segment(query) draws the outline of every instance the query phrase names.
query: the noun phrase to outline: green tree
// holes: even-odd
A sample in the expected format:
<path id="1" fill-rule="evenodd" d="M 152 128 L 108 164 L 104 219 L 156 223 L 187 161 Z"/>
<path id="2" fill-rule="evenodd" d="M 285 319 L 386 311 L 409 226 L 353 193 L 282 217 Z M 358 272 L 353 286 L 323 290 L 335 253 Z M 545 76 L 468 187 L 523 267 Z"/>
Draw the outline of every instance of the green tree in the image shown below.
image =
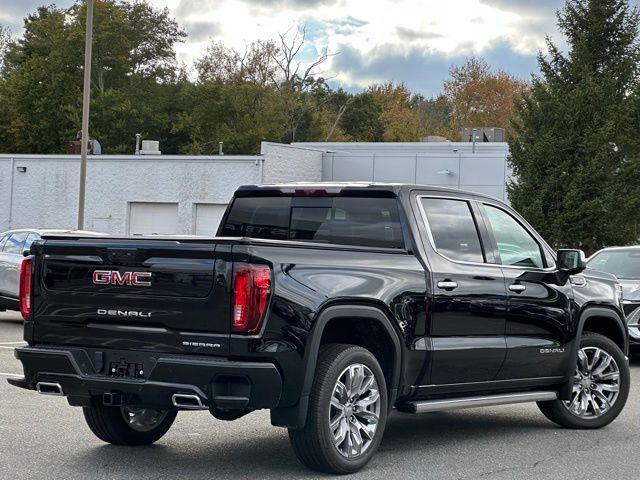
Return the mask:
<path id="1" fill-rule="evenodd" d="M 380 119 L 381 107 L 376 102 L 373 95 L 369 92 L 363 92 L 354 96 L 343 116 L 342 121 L 342 127 L 345 133 L 352 141 L 373 142 L 378 142 L 383 141 L 384 130 L 384 126 Z"/>
<path id="2" fill-rule="evenodd" d="M 129 2 L 114 0 L 97 0 L 95 5 L 94 52 L 92 70 L 92 115 L 90 121 L 90 134 L 101 141 L 105 152 L 115 153 L 132 152 L 135 133 L 161 140 L 162 145 L 172 145 L 168 123 L 177 86 L 181 84 L 173 46 L 186 36 L 166 10 L 156 9 L 144 2 Z M 86 8 L 83 3 L 77 3 L 65 10 L 54 6 L 40 8 L 25 20 L 24 37 L 8 46 L 0 88 L 0 150 L 18 153 L 52 153 L 64 151 L 66 143 L 74 138 L 81 125 L 82 76 Z"/>
<path id="3" fill-rule="evenodd" d="M 443 95 L 433 98 L 428 99 L 419 94 L 414 94 L 411 100 L 411 108 L 419 115 L 421 137 L 433 135 L 446 137 L 451 140 L 456 140 L 456 132 L 452 130 L 453 118 L 452 120 L 453 108 L 452 103 Z"/>
<path id="4" fill-rule="evenodd" d="M 178 117 L 173 127 L 173 133 L 183 135 L 186 141 L 181 147 L 182 152 L 192 154 L 209 154 L 218 152 L 218 141 L 224 141 L 226 153 L 248 154 L 258 152 L 262 140 L 281 140 L 285 131 L 285 119 L 279 104 L 279 96 L 275 86 L 275 76 L 276 66 L 272 58 L 275 47 L 274 43 L 260 41 L 251 44 L 243 55 L 217 41 L 210 45 L 205 56 L 196 63 L 198 81 L 187 89 L 185 97 L 188 106 Z"/>
<path id="5" fill-rule="evenodd" d="M 555 246 L 581 246 L 590 253 L 603 246 L 629 243 L 638 240 L 637 224 L 640 214 L 640 172 L 638 131 L 640 126 L 639 106 L 640 50 L 638 40 L 639 12 L 623 0 L 570 0 L 558 14 L 558 25 L 566 37 L 569 50 L 564 55 L 552 41 L 548 40 L 548 57 L 539 54 L 540 77 L 534 78 L 531 89 L 518 106 L 519 119 L 515 123 L 516 136 L 510 140 L 510 161 L 517 179 L 509 185 L 509 196 L 513 205 Z"/>

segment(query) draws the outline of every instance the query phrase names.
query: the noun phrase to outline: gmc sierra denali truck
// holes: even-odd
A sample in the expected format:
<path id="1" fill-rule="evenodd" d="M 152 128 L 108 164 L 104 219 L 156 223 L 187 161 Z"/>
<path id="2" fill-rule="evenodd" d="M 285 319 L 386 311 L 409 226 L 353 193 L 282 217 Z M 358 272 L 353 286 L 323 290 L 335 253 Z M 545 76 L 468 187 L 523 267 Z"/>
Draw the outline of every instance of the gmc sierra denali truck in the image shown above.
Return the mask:
<path id="1" fill-rule="evenodd" d="M 154 443 L 168 431 L 179 410 L 207 410 L 218 419 L 233 420 L 258 409 L 270 409 L 272 425 L 287 427 L 295 454 L 306 466 L 331 473 L 350 473 L 364 467 L 379 446 L 391 408 L 411 414 L 469 407 L 535 402 L 546 417 L 563 427 L 589 429 L 607 426 L 623 409 L 629 392 L 628 341 L 619 285 L 614 275 L 584 270 L 584 255 L 578 250 L 553 251 L 525 220 L 505 204 L 487 196 L 428 186 L 373 184 L 291 184 L 241 187 L 235 194 L 215 238 L 104 238 L 52 235 L 34 243 L 22 267 L 20 300 L 27 346 L 15 349 L 25 376 L 9 383 L 45 394 L 66 396 L 70 405 L 82 407 L 88 427 L 103 441 L 119 445 L 140 445 Z"/>

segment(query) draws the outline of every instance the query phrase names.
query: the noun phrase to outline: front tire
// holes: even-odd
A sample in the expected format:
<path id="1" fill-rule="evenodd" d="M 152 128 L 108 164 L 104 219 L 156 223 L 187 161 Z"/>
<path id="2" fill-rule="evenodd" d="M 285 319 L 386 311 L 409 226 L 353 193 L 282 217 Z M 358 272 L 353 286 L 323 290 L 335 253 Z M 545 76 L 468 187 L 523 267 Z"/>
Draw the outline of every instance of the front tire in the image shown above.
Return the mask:
<path id="1" fill-rule="evenodd" d="M 630 373 L 627 360 L 618 346 L 610 339 L 601 335 L 593 333 L 584 333 L 581 339 L 573 382 L 572 398 L 568 401 L 558 400 L 543 402 L 538 402 L 538 406 L 543 414 L 554 423 L 567 428 L 580 429 L 596 429 L 604 427 L 613 421 L 620 413 L 624 407 L 628 397 L 630 385 Z"/>
<path id="2" fill-rule="evenodd" d="M 162 411 L 129 407 L 115 407 L 100 405 L 89 407 L 84 407 L 83 411 L 86 422 L 93 433 L 102 441 L 116 445 L 133 446 L 149 445 L 155 442 L 165 435 L 174 422 L 177 414 L 176 410 L 166 410 Z"/>
<path id="3" fill-rule="evenodd" d="M 367 464 L 380 444 L 385 429 L 387 414 L 387 393 L 384 375 L 376 358 L 366 349 L 356 346 L 341 344 L 329 344 L 321 348 L 309 401 L 309 406 L 305 426 L 301 429 L 289 429 L 290 440 L 297 458 L 308 467 L 325 473 L 344 474 L 356 472 Z"/>

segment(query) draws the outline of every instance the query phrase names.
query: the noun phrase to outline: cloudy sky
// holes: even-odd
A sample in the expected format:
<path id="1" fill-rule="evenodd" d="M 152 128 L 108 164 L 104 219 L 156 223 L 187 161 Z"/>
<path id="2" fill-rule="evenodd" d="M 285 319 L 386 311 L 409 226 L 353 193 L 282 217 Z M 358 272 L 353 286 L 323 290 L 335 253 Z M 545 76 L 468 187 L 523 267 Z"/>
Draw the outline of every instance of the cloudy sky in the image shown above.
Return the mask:
<path id="1" fill-rule="evenodd" d="M 331 58 L 325 69 L 335 83 L 355 90 L 375 81 L 391 80 L 404 82 L 413 90 L 430 96 L 439 92 L 450 65 L 462 63 L 470 55 L 484 56 L 490 64 L 525 79 L 536 69 L 536 54 L 544 45 L 545 34 L 558 38 L 555 22 L 555 11 L 563 4 L 562 0 L 148 0 L 154 5 L 168 8 L 189 34 L 189 39 L 178 47 L 179 59 L 189 64 L 203 52 L 212 38 L 242 50 L 251 40 L 277 37 L 277 33 L 289 31 L 297 25 L 306 24 L 309 42 L 304 54 L 308 59 L 325 49 L 339 54 Z M 60 6 L 69 6 L 74 0 L 0 0 L 0 24 L 10 27 L 14 35 L 21 35 L 22 18 L 41 4 L 55 3 Z"/>

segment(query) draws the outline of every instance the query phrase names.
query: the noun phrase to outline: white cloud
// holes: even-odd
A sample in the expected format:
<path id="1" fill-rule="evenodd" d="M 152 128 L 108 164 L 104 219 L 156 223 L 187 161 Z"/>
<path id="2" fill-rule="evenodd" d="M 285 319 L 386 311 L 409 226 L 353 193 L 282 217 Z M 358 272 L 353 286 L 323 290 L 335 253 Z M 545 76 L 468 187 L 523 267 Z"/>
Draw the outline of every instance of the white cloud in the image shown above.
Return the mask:
<path id="1" fill-rule="evenodd" d="M 350 54 L 357 52 L 359 58 L 372 64 L 379 64 L 380 59 L 391 55 L 396 59 L 424 58 L 457 59 L 466 56 L 488 54 L 497 42 L 510 45 L 515 54 L 532 56 L 544 47 L 544 35 L 554 28 L 555 10 L 558 0 L 544 0 L 534 9 L 526 7 L 531 2 L 495 0 L 367 0 L 366 5 L 360 0 L 152 0 L 155 5 L 169 7 L 181 24 L 189 26 L 196 21 L 199 35 L 178 47 L 179 59 L 188 64 L 202 54 L 211 38 L 224 41 L 228 45 L 241 50 L 253 40 L 276 37 L 280 33 L 289 31 L 297 25 L 306 24 L 308 37 L 312 47 L 306 50 L 309 57 L 324 49 L 337 53 L 348 44 Z M 338 83 L 355 86 L 365 86 L 370 79 L 360 71 L 344 68 L 344 64 L 338 55 L 328 66 Z M 212 25 L 210 36 L 206 34 L 206 24 Z M 497 65 L 509 71 L 509 64 Z"/>
<path id="2" fill-rule="evenodd" d="M 429 58 L 445 61 L 471 55 L 490 54 L 496 43 L 520 56 L 531 56 L 544 47 L 544 34 L 555 32 L 555 9 L 562 0 L 542 0 L 535 2 L 520 0 L 230 0 L 148 0 L 157 7 L 168 7 L 179 23 L 192 37 L 176 47 L 179 61 L 190 64 L 204 53 L 211 39 L 221 40 L 229 46 L 242 50 L 251 42 L 258 39 L 273 38 L 302 24 L 306 24 L 310 46 L 304 51 L 309 58 L 326 48 L 335 53 L 347 45 L 351 56 L 356 55 L 362 64 L 379 65 L 380 60 L 390 56 L 396 59 Z M 336 56 L 328 66 L 338 83 L 355 86 L 365 85 L 368 80 L 360 71 L 345 67 L 345 63 Z M 13 16 L 22 17 L 32 11 L 35 0 L 0 0 L 12 6 L 7 9 L 0 8 L 0 18 L 7 11 Z M 504 63 L 495 65 L 509 71 L 509 59 L 505 58 Z M 67 6 L 73 0 L 57 0 L 59 5 Z M 411 71 L 405 68 L 404 75 L 410 75 Z M 412 78 L 395 78 L 408 81 Z"/>

